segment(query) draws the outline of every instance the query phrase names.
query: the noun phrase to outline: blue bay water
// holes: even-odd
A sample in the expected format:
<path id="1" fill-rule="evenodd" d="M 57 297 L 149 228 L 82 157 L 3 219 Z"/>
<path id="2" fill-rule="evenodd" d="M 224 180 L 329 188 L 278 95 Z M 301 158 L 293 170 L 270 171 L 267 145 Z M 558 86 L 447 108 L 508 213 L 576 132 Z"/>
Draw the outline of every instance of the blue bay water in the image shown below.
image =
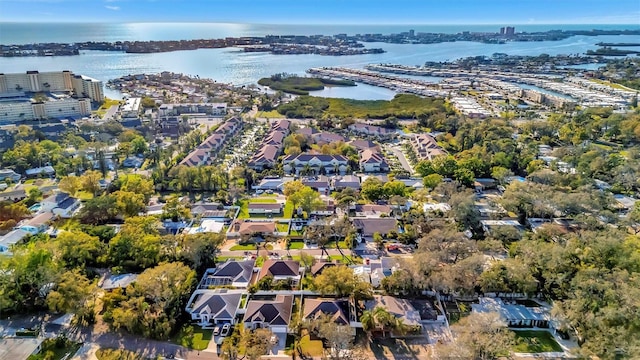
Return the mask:
<path id="1" fill-rule="evenodd" d="M 266 53 L 246 53 L 237 48 L 207 49 L 150 54 L 129 54 L 118 52 L 84 51 L 80 56 L 46 57 L 0 58 L 0 73 L 24 72 L 30 70 L 48 71 L 69 70 L 105 81 L 129 74 L 152 73 L 167 71 L 210 78 L 220 82 L 242 85 L 254 84 L 259 78 L 282 72 L 300 74 L 313 67 L 336 66 L 359 68 L 372 63 L 395 63 L 407 65 L 420 65 L 428 61 L 447 61 L 469 56 L 488 55 L 498 52 L 514 55 L 565 54 L 582 54 L 591 49 L 597 49 L 596 42 L 640 42 L 640 36 L 576 36 L 559 41 L 529 42 L 511 42 L 504 44 L 487 44 L 467 42 L 415 45 L 376 43 L 366 43 L 366 47 L 379 47 L 385 49 L 387 53 L 348 56 L 290 55 L 274 55 Z M 216 24 L 185 23 L 177 24 L 35 24 L 1 23 L 0 28 L 0 44 L 14 44 L 40 42 L 116 41 L 123 40 L 164 40 L 210 38 L 220 38 L 228 36 L 262 36 L 270 34 L 321 34 L 330 35 L 340 33 L 396 33 L 411 30 L 433 32 L 488 31 L 495 32 L 499 26 L 448 26 L 370 26 L 366 25 L 348 26 L 327 26 Z M 324 96 L 349 97 L 360 99 L 388 99 L 394 95 L 392 91 L 364 85 L 353 88 L 329 88 L 315 94 Z M 544 26 L 532 25 L 527 28 L 516 26 L 516 31 L 543 31 L 553 29 L 607 29 L 636 28 L 640 26 L 604 25 Z"/>

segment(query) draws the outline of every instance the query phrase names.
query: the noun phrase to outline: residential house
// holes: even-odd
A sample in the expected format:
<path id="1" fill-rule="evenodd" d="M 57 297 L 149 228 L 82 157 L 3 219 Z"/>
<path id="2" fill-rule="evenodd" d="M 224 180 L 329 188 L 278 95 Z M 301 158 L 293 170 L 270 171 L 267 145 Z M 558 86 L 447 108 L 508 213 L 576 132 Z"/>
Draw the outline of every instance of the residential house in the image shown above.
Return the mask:
<path id="1" fill-rule="evenodd" d="M 304 153 L 297 155 L 290 155 L 283 158 L 283 169 L 286 174 L 294 174 L 298 175 L 302 174 L 311 175 L 340 173 L 344 175 L 346 173 L 348 166 L 348 159 L 342 155 L 334 155 L 316 154 Z"/>
<path id="2" fill-rule="evenodd" d="M 11 201 L 16 202 L 26 198 L 27 197 L 26 193 L 24 189 L 19 189 L 21 190 L 8 191 L 0 192 L 0 201 Z"/>
<path id="3" fill-rule="evenodd" d="M 316 208 L 311 211 L 311 215 L 322 216 L 330 216 L 334 214 L 336 209 L 335 201 L 331 198 L 325 195 L 321 195 L 321 197 L 322 205 L 320 205 Z"/>
<path id="4" fill-rule="evenodd" d="M 396 132 L 394 130 L 386 128 L 380 126 L 372 125 L 361 123 L 356 123 L 349 126 L 348 128 L 351 132 L 356 133 L 361 135 L 370 136 L 374 137 L 378 139 L 385 140 L 391 139 L 396 136 Z"/>
<path id="5" fill-rule="evenodd" d="M 136 156 L 128 156 L 122 163 L 122 167 L 127 168 L 135 168 L 137 169 L 141 167 L 144 162 L 144 159 L 140 157 Z"/>
<path id="6" fill-rule="evenodd" d="M 378 233 L 384 237 L 392 230 L 398 231 L 398 224 L 396 218 L 353 218 L 352 222 L 354 226 L 360 235 L 366 238 L 372 238 L 375 233 Z"/>
<path id="7" fill-rule="evenodd" d="M 525 229 L 519 221 L 515 220 L 507 219 L 502 220 L 481 220 L 480 222 L 485 233 L 489 234 L 494 231 L 498 228 L 510 228 L 514 229 L 519 233 L 523 233 Z"/>
<path id="8" fill-rule="evenodd" d="M 227 238 L 238 238 L 244 236 L 255 236 L 262 237 L 271 235 L 275 237 L 276 230 L 276 226 L 275 222 L 271 221 L 253 221 L 242 219 L 236 219 L 230 224 L 227 234 Z"/>
<path id="9" fill-rule="evenodd" d="M 40 167 L 28 169 L 24 172 L 28 178 L 47 177 L 51 177 L 55 176 L 55 169 L 51 166 L 43 166 L 45 167 Z"/>
<path id="10" fill-rule="evenodd" d="M 310 270 L 312 276 L 315 277 L 319 275 L 325 270 L 330 267 L 333 267 L 338 265 L 334 262 L 323 261 L 319 261 L 312 265 L 312 266 Z"/>
<path id="11" fill-rule="evenodd" d="M 240 118 L 234 117 L 226 121 L 221 125 L 210 135 L 195 149 L 184 158 L 179 165 L 194 166 L 211 165 L 217 154 L 228 142 L 233 136 L 241 130 L 244 124 Z"/>
<path id="12" fill-rule="evenodd" d="M 162 104 L 158 109 L 159 116 L 163 117 L 174 116 L 178 116 L 182 114 L 204 114 L 216 116 L 224 116 L 227 112 L 227 103 L 179 103 L 177 104 Z"/>
<path id="13" fill-rule="evenodd" d="M 193 321 L 197 321 L 197 324 L 203 328 L 211 328 L 217 325 L 224 324 L 234 324 L 235 320 L 243 294 L 243 291 L 231 291 L 226 289 L 214 290 L 208 290 L 196 289 L 186 305 L 186 312 L 190 314 Z"/>
<path id="14" fill-rule="evenodd" d="M 125 288 L 136 280 L 139 274 L 128 273 L 126 274 L 120 274 L 110 275 L 106 277 L 100 286 L 104 290 L 108 291 L 120 288 L 121 289 Z"/>
<path id="15" fill-rule="evenodd" d="M 30 235 L 30 233 L 24 230 L 20 229 L 15 229 L 0 237 L 0 254 L 6 255 L 10 255 L 10 250 L 11 246 L 19 242 L 28 235 Z"/>
<path id="16" fill-rule="evenodd" d="M 302 178 L 301 182 L 306 186 L 308 186 L 322 194 L 328 194 L 331 189 L 330 183 L 330 179 L 325 176 L 322 175 L 314 177 L 308 177 Z"/>
<path id="17" fill-rule="evenodd" d="M 360 170 L 364 172 L 372 172 L 376 173 L 383 172 L 385 173 L 389 171 L 389 165 L 383 155 L 378 151 L 373 148 L 364 150 L 360 154 L 360 158 L 359 162 L 360 166 Z"/>
<path id="18" fill-rule="evenodd" d="M 35 235 L 43 232 L 49 227 L 48 222 L 53 218 L 54 214 L 50 212 L 43 212 L 33 218 L 28 220 L 24 220 L 20 225 L 19 224 L 17 228 L 25 231 L 32 235 Z"/>
<path id="19" fill-rule="evenodd" d="M 0 359 L 20 360 L 29 358 L 32 355 L 38 354 L 40 352 L 42 343 L 45 338 L 34 338 L 12 337 L 0 338 Z"/>
<path id="20" fill-rule="evenodd" d="M 250 214 L 273 215 L 277 215 L 282 214 L 283 209 L 284 205 L 281 203 L 248 203 L 248 213 Z"/>
<path id="21" fill-rule="evenodd" d="M 277 295 L 273 300 L 261 300 L 253 299 L 248 302 L 244 318 L 244 326 L 249 329 L 254 329 L 265 328 L 270 330 L 275 334 L 281 335 L 288 334 L 293 305 L 293 295 Z"/>
<path id="22" fill-rule="evenodd" d="M 416 310 L 409 300 L 397 298 L 392 296 L 382 295 L 374 295 L 374 298 L 365 302 L 365 310 L 372 311 L 377 307 L 381 307 L 406 325 L 417 329 L 422 327 L 421 322 L 421 317 L 419 311 Z M 392 334 L 391 337 L 396 337 L 400 334 Z"/>
<path id="23" fill-rule="evenodd" d="M 16 182 L 20 180 L 21 179 L 21 175 L 17 174 L 14 170 L 10 169 L 0 169 L 0 181 L 5 181 L 6 179 L 10 179 L 11 181 Z"/>
<path id="24" fill-rule="evenodd" d="M 316 320 L 324 316 L 328 316 L 334 322 L 339 325 L 350 325 L 348 313 L 349 313 L 349 305 L 347 300 L 341 299 L 325 299 L 319 298 L 315 299 L 306 297 L 304 303 L 302 319 L 308 321 Z"/>
<path id="25" fill-rule="evenodd" d="M 255 260 L 236 261 L 232 260 L 229 260 L 215 268 L 207 269 L 198 286 L 199 289 L 209 289 L 210 287 L 221 286 L 230 286 L 236 288 L 247 288 L 250 284 L 254 270 Z"/>
<path id="26" fill-rule="evenodd" d="M 363 151 L 369 149 L 377 150 L 378 151 L 380 150 L 380 146 L 373 142 L 374 141 L 357 139 L 358 140 L 353 140 L 349 142 L 349 145 L 355 148 L 359 151 Z"/>
<path id="27" fill-rule="evenodd" d="M 359 177 L 355 175 L 347 175 L 343 176 L 335 177 L 333 187 L 337 190 L 341 190 L 346 188 L 350 188 L 356 190 L 360 190 L 361 186 L 361 182 Z"/>
<path id="28" fill-rule="evenodd" d="M 248 167 L 254 170 L 258 171 L 262 171 L 266 169 L 272 168 L 276 165 L 277 159 L 281 151 L 281 147 L 267 144 L 262 146 L 258 152 L 251 158 L 247 164 Z"/>
<path id="29" fill-rule="evenodd" d="M 214 215 L 210 212 L 216 212 L 221 211 L 223 218 L 226 212 L 223 207 L 220 203 L 210 202 L 197 202 L 192 204 L 191 203 L 191 207 L 190 211 L 193 216 L 199 216 L 204 217 L 205 214 Z M 212 216 L 207 216 L 210 217 Z"/>
<path id="30" fill-rule="evenodd" d="M 418 159 L 423 160 L 432 160 L 438 156 L 442 156 L 448 153 L 438 145 L 436 140 L 431 135 L 427 134 L 417 134 L 412 137 L 411 141 L 411 145 Z"/>
<path id="31" fill-rule="evenodd" d="M 258 275 L 258 281 L 268 276 L 272 277 L 274 281 L 283 280 L 290 281 L 294 285 L 298 284 L 301 278 L 301 272 L 302 270 L 298 261 L 288 260 L 276 260 L 270 259 L 265 261 Z"/>
<path id="32" fill-rule="evenodd" d="M 478 304 L 471 304 L 472 312 L 483 313 L 498 313 L 504 322 L 510 327 L 532 327 L 547 328 L 552 325 L 549 309 L 543 306 L 529 307 L 521 305 L 514 301 L 510 303 L 503 302 L 500 298 L 480 297 Z"/>
<path id="33" fill-rule="evenodd" d="M 56 205 L 52 210 L 53 214 L 62 218 L 72 218 L 75 213 L 79 210 L 82 205 L 81 201 L 79 199 L 72 197 L 67 197 L 66 199 Z"/>
<path id="34" fill-rule="evenodd" d="M 269 132 L 261 144 L 260 150 L 249 160 L 247 166 L 257 171 L 262 171 L 269 168 L 273 168 L 275 165 L 278 157 L 282 151 L 284 138 L 289 134 L 289 129 L 291 122 L 287 120 L 281 120 L 273 123 Z"/>
<path id="35" fill-rule="evenodd" d="M 254 185 L 252 189 L 259 190 L 265 190 L 282 191 L 286 183 L 294 180 L 294 177 L 264 177 L 258 185 Z"/>
<path id="36" fill-rule="evenodd" d="M 345 142 L 346 138 L 341 135 L 329 132 L 323 131 L 312 135 L 313 140 L 317 143 L 323 144 L 326 143 Z"/>
<path id="37" fill-rule="evenodd" d="M 380 217 L 384 214 L 386 216 L 390 215 L 392 211 L 392 207 L 389 205 L 367 204 L 357 205 L 355 210 L 357 217 Z"/>

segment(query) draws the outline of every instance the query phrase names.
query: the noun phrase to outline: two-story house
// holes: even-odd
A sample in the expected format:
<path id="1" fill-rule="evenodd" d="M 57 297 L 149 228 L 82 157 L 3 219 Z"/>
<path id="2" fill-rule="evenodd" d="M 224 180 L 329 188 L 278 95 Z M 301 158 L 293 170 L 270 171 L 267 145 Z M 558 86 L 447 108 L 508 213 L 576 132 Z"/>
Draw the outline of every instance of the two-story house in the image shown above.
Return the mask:
<path id="1" fill-rule="evenodd" d="M 348 159 L 342 155 L 336 155 L 314 154 L 305 153 L 297 155 L 290 155 L 283 158 L 283 169 L 286 174 L 307 175 L 330 174 L 345 174 L 348 167 Z"/>

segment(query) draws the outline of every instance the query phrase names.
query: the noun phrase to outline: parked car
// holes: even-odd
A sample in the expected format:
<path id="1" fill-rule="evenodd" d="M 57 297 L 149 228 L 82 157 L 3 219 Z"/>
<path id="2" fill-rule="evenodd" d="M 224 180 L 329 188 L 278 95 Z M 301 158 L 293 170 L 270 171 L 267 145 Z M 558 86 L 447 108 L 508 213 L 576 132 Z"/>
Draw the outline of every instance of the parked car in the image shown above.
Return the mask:
<path id="1" fill-rule="evenodd" d="M 222 336 L 226 336 L 229 335 L 231 329 L 231 325 L 228 323 L 227 323 L 223 325 L 220 335 Z"/>
<path id="2" fill-rule="evenodd" d="M 220 334 L 220 328 L 221 327 L 217 326 L 213 329 L 213 335 L 216 336 Z"/>

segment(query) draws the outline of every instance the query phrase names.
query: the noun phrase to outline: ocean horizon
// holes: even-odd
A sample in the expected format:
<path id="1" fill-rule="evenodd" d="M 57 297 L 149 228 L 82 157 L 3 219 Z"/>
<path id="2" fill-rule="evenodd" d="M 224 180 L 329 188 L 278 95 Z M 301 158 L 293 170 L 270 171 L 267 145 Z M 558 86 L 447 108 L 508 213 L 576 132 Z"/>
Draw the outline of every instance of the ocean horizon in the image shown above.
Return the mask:
<path id="1" fill-rule="evenodd" d="M 180 22 L 146 22 L 124 23 L 48 22 L 0 22 L 0 45 L 13 45 L 46 42 L 69 43 L 91 41 L 99 42 L 134 41 L 155 41 L 209 39 L 231 37 L 279 35 L 328 35 L 345 34 L 350 35 L 370 33 L 390 34 L 409 31 L 439 33 L 457 33 L 465 31 L 480 32 L 497 32 L 501 26 L 514 26 L 517 32 L 537 32 L 555 30 L 640 30 L 640 24 L 513 24 L 508 22 L 492 24 L 328 24 L 266 24 L 232 23 Z"/>

